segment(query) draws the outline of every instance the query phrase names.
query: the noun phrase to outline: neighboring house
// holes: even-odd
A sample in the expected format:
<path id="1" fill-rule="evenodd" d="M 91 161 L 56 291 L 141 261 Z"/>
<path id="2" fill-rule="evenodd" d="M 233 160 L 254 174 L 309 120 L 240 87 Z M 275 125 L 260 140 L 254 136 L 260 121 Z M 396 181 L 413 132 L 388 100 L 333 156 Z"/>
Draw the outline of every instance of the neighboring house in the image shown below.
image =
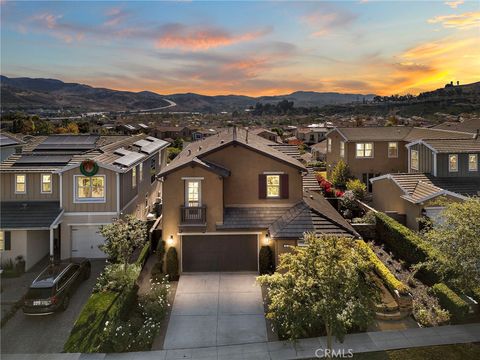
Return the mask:
<path id="1" fill-rule="evenodd" d="M 312 156 L 312 160 L 319 161 L 325 161 L 326 159 L 327 145 L 327 140 L 324 140 L 320 142 L 311 146 L 310 149 Z"/>
<path id="2" fill-rule="evenodd" d="M 480 139 L 445 139 L 421 140 L 407 145 L 409 158 L 408 167 L 409 173 L 397 174 L 387 174 L 370 180 L 373 185 L 373 206 L 378 210 L 390 213 L 403 219 L 407 226 L 415 230 L 419 229 L 418 218 L 425 215 L 433 218 L 438 211 L 439 205 L 435 205 L 437 198 L 441 196 L 453 201 L 463 201 L 469 196 L 480 196 Z"/>
<path id="3" fill-rule="evenodd" d="M 192 131 L 191 136 L 192 140 L 195 141 L 202 140 L 210 136 L 217 134 L 217 130 L 213 129 L 205 129 L 207 130 L 201 129 L 197 129 L 199 130 Z"/>
<path id="4" fill-rule="evenodd" d="M 469 132 L 475 134 L 479 132 L 480 128 L 480 116 L 475 118 L 467 119 L 462 119 L 458 121 L 447 121 L 433 127 L 435 129 L 439 129 L 456 131 Z"/>
<path id="5" fill-rule="evenodd" d="M 278 137 L 279 137 L 277 133 L 263 128 L 255 128 L 253 129 L 249 129 L 248 131 L 253 134 L 261 137 L 273 142 L 277 142 Z"/>
<path id="6" fill-rule="evenodd" d="M 1 257 L 2 263 L 21 255 L 25 258 L 27 269 L 49 253 L 56 258 L 68 258 L 74 256 L 101 258 L 106 255 L 97 247 L 105 241 L 99 233 L 99 226 L 110 223 L 113 219 L 126 214 L 133 214 L 144 220 L 154 204 L 161 195 L 161 186 L 155 175 L 166 165 L 166 142 L 143 134 L 133 136 L 59 135 L 33 137 L 24 147 L 22 153 L 12 155 L 0 164 L 1 186 L 1 209 L 0 234 L 3 246 Z"/>
<path id="7" fill-rule="evenodd" d="M 163 183 L 163 206 L 162 233 L 167 245 L 177 247 L 181 272 L 210 271 L 258 271 L 258 251 L 262 245 L 271 245 L 277 255 L 288 250 L 288 245 L 297 244 L 304 231 L 358 236 L 353 229 L 321 195 L 305 189 L 302 182 L 308 171 L 298 160 L 281 150 L 294 154 L 293 149 L 287 145 L 280 145 L 240 129 L 232 128 L 201 141 L 191 143 L 165 168 L 158 174 Z"/>
<path id="8" fill-rule="evenodd" d="M 470 133 L 426 128 L 400 127 L 369 127 L 347 128 L 337 128 L 329 132 L 327 136 L 327 176 L 330 176 L 336 164 L 342 159 L 348 165 L 351 175 L 359 179 L 369 186 L 367 190 L 371 191 L 371 184 L 369 180 L 384 174 L 393 173 L 408 173 L 408 157 L 406 145 L 412 142 L 422 139 L 472 139 L 474 135 Z"/>
<path id="9" fill-rule="evenodd" d="M 160 139 L 170 138 L 175 140 L 176 139 L 180 138 L 186 140 L 188 140 L 192 138 L 192 132 L 189 127 L 183 126 L 171 126 L 167 127 L 158 127 L 152 132 L 154 132 L 154 136 Z"/>
<path id="10" fill-rule="evenodd" d="M 294 131 L 294 135 L 300 140 L 306 144 L 311 145 L 318 143 L 324 140 L 326 136 L 330 129 L 326 127 L 309 127 L 305 128 L 298 128 Z"/>
<path id="11" fill-rule="evenodd" d="M 0 132 L 0 162 L 4 160 L 13 154 L 17 152 L 21 152 L 21 149 L 24 143 L 21 139 L 10 133 L 6 132 Z"/>

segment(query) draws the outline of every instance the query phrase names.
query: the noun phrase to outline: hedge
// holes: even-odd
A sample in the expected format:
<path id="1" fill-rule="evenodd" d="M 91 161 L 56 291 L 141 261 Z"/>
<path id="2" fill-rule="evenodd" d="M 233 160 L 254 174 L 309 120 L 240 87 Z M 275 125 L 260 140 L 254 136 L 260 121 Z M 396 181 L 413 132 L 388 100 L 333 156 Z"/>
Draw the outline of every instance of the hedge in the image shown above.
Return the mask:
<path id="1" fill-rule="evenodd" d="M 422 239 L 414 232 L 390 217 L 384 213 L 378 212 L 375 213 L 376 219 L 376 223 L 377 237 L 382 241 L 399 257 L 411 264 L 415 264 L 426 260 L 428 256 L 428 250 Z"/>
<path id="2" fill-rule="evenodd" d="M 135 260 L 135 264 L 140 266 L 143 268 L 144 265 L 149 254 L 150 248 L 150 243 L 148 240 L 147 242 L 142 249 L 136 261 Z"/>
<path id="3" fill-rule="evenodd" d="M 467 317 L 469 310 L 469 305 L 460 297 L 444 283 L 439 283 L 434 285 L 431 289 L 432 291 L 438 299 L 441 306 L 445 309 L 449 311 L 451 315 L 453 320 L 459 321 L 463 321 Z"/>
<path id="4" fill-rule="evenodd" d="M 375 273 L 381 278 L 383 282 L 392 292 L 397 291 L 402 295 L 408 293 L 408 287 L 403 283 L 396 278 L 377 256 L 367 243 L 362 240 L 358 240 L 357 242 L 361 248 L 365 249 L 368 255 L 368 257 L 374 268 Z"/>
<path id="5" fill-rule="evenodd" d="M 125 319 L 128 315 L 129 311 L 136 299 L 139 286 L 135 285 L 120 293 L 110 292 L 112 291 L 93 293 L 90 297 L 78 317 L 64 346 L 64 352 L 81 353 L 89 353 L 102 351 L 101 336 L 104 330 L 105 322 L 118 318 Z"/>

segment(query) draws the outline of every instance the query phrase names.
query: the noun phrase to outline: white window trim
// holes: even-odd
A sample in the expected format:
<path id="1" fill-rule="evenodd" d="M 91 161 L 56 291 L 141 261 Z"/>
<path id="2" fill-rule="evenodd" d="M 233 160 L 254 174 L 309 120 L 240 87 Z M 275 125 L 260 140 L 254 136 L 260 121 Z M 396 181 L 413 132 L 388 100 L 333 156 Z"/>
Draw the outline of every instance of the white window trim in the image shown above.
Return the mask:
<path id="1" fill-rule="evenodd" d="M 458 160 L 459 162 L 459 158 L 458 154 L 448 154 L 448 166 L 449 172 L 453 173 L 457 173 L 458 171 L 459 165 Z M 451 168 L 450 157 L 454 157 L 452 156 L 456 157 L 456 169 L 453 169 Z"/>
<path id="2" fill-rule="evenodd" d="M 26 194 L 27 192 L 27 174 L 25 173 L 17 173 L 19 174 L 14 174 L 14 193 L 17 194 Z M 25 180 L 24 187 L 25 185 L 25 189 L 22 193 L 22 191 L 17 191 L 17 176 L 24 176 Z"/>
<path id="3" fill-rule="evenodd" d="M 373 159 L 374 157 L 374 143 L 372 142 L 359 142 L 355 143 L 355 158 L 360 159 Z M 365 144 L 372 144 L 371 156 L 358 156 L 357 151 L 357 145 L 360 144 L 364 144 L 364 149 L 363 153 L 365 154 Z"/>
<path id="4" fill-rule="evenodd" d="M 283 174 L 277 173 L 269 173 L 271 174 L 266 174 L 265 181 L 265 193 L 266 199 L 277 199 L 281 198 L 281 188 L 281 175 Z M 278 176 L 279 180 L 279 184 L 278 187 L 279 191 L 279 195 L 275 196 L 269 196 L 268 193 L 268 182 L 267 180 L 268 176 Z"/>
<path id="5" fill-rule="evenodd" d="M 478 154 L 468 154 L 468 166 L 469 172 L 478 172 Z M 473 170 L 470 165 L 471 165 L 470 160 L 470 156 L 474 156 L 475 158 L 475 167 Z"/>
<path id="6" fill-rule="evenodd" d="M 102 198 L 92 198 L 78 199 L 77 196 L 77 178 L 80 177 L 86 177 L 83 175 L 74 175 L 73 203 L 77 204 L 78 203 L 106 203 L 107 191 L 106 175 L 95 175 L 91 177 L 103 177 L 104 181 L 104 197 Z M 119 201 L 119 199 L 116 200 Z"/>
<path id="7" fill-rule="evenodd" d="M 41 189 L 40 190 L 41 194 L 52 194 L 53 190 L 53 174 L 49 173 L 41 173 L 40 176 L 40 185 Z M 50 191 L 43 191 L 43 176 L 46 175 L 50 175 Z"/>
<path id="8" fill-rule="evenodd" d="M 410 153 L 410 159 L 409 157 L 410 162 L 410 166 L 411 170 L 417 170 L 418 172 L 419 164 L 419 154 L 418 150 L 414 150 L 412 149 Z M 416 153 L 417 155 L 417 165 L 418 166 L 414 167 L 413 162 L 413 154 Z"/>
<path id="9" fill-rule="evenodd" d="M 185 207 L 189 207 L 188 194 L 188 184 L 191 182 L 198 182 L 199 186 L 198 187 L 198 203 L 199 203 L 198 207 L 202 207 L 202 179 L 204 178 L 186 178 L 185 182 L 184 197 L 184 205 Z"/>
<path id="10" fill-rule="evenodd" d="M 345 143 L 344 141 L 340 141 L 340 157 L 345 158 Z"/>
<path id="11" fill-rule="evenodd" d="M 398 142 L 388 142 L 387 147 L 387 154 L 388 158 L 398 158 Z M 390 144 L 396 144 L 396 151 L 395 156 L 390 156 Z"/>

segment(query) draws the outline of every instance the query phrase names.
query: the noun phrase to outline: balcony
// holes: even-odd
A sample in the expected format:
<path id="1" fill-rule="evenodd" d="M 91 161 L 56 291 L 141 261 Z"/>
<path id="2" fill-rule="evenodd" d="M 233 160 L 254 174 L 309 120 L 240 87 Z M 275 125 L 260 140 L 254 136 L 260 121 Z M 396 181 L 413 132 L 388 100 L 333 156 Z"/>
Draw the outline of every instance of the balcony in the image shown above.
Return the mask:
<path id="1" fill-rule="evenodd" d="M 186 206 L 182 206 L 180 210 L 181 210 L 181 226 L 206 226 L 206 206 L 200 206 L 194 207 Z"/>

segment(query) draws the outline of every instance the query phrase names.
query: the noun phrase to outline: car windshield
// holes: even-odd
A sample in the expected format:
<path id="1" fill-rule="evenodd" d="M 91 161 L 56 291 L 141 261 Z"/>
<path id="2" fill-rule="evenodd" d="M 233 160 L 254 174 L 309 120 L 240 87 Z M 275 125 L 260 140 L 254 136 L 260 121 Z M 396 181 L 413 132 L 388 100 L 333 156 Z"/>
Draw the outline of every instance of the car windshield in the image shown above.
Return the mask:
<path id="1" fill-rule="evenodd" d="M 53 290 L 52 286 L 47 288 L 30 288 L 27 293 L 25 297 L 27 298 L 25 299 L 46 299 L 51 297 L 52 295 Z"/>

